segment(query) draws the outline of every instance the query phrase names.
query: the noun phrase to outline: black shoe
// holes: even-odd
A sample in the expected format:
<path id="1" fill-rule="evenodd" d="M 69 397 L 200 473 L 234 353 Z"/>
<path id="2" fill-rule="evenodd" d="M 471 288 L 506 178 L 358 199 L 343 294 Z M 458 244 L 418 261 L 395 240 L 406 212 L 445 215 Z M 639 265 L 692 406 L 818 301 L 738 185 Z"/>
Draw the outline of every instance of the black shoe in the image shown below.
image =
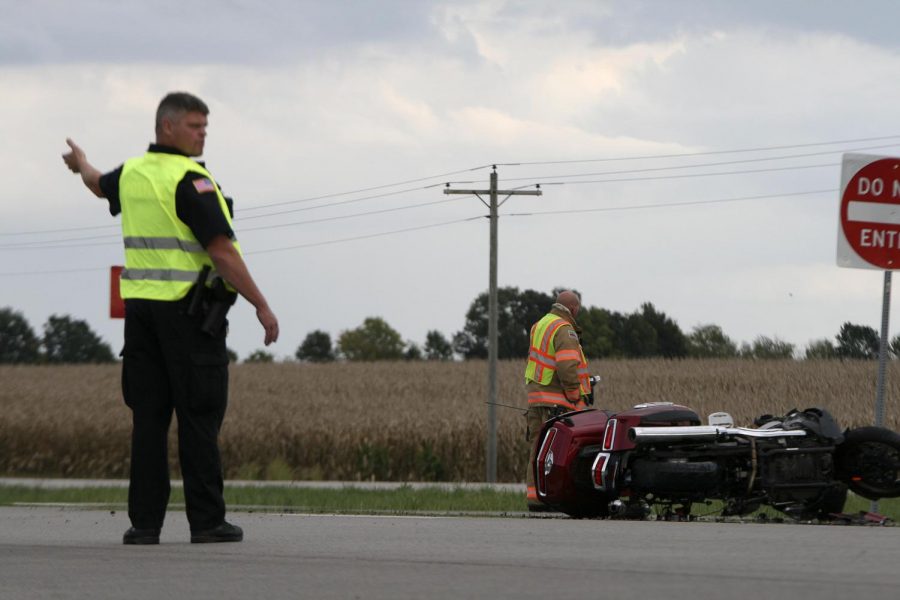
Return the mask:
<path id="1" fill-rule="evenodd" d="M 243 540 L 243 532 L 241 528 L 224 521 L 222 524 L 214 528 L 197 532 L 192 532 L 191 537 L 191 543 L 208 543 L 231 542 L 239 542 Z"/>
<path id="2" fill-rule="evenodd" d="M 127 545 L 148 545 L 159 544 L 160 529 L 139 529 L 132 527 L 125 532 L 123 539 L 123 543 Z"/>

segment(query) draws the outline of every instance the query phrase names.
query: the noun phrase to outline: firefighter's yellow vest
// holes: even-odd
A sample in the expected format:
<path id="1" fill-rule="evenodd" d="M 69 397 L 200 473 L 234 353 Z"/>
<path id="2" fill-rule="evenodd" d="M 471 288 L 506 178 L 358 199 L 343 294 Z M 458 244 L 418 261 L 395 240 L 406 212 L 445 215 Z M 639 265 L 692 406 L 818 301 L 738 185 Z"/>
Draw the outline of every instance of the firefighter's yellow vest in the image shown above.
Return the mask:
<path id="1" fill-rule="evenodd" d="M 547 314 L 532 328 L 528 361 L 526 365 L 525 376 L 526 382 L 534 381 L 542 385 L 548 385 L 552 379 L 556 366 L 554 337 L 557 330 L 568 322 L 555 314 Z"/>
<path id="2" fill-rule="evenodd" d="M 556 350 L 554 342 L 555 332 L 562 326 L 567 324 L 566 320 L 549 312 L 532 329 L 528 360 L 526 365 L 525 376 L 526 384 L 533 381 L 545 386 L 550 384 L 556 369 Z M 579 360 L 577 371 L 580 385 L 580 395 L 590 394 L 591 388 L 586 359 L 582 350 L 579 346 L 578 356 Z"/>
<path id="3" fill-rule="evenodd" d="M 147 152 L 145 155 L 125 161 L 119 181 L 123 238 L 125 249 L 125 267 L 121 274 L 120 289 L 122 299 L 137 298 L 154 300 L 173 301 L 185 297 L 205 265 L 213 266 L 209 255 L 197 240 L 187 225 L 177 217 L 175 199 L 177 186 L 188 172 L 194 172 L 207 177 L 214 187 L 223 214 L 230 227 L 232 222 L 224 197 L 211 175 L 204 167 L 188 157 L 169 153 Z M 240 254 L 240 245 L 235 240 L 234 245 Z"/>

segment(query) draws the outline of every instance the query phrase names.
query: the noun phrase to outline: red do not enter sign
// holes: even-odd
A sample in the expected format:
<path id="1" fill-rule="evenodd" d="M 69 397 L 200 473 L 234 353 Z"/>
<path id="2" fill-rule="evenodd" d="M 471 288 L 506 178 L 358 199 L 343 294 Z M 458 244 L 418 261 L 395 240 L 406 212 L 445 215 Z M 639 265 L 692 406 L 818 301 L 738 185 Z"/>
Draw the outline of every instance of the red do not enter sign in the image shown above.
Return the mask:
<path id="1" fill-rule="evenodd" d="M 842 183 L 838 248 L 838 265 L 843 266 L 894 270 L 900 268 L 900 158 L 859 155 L 845 155 L 842 168 Z"/>

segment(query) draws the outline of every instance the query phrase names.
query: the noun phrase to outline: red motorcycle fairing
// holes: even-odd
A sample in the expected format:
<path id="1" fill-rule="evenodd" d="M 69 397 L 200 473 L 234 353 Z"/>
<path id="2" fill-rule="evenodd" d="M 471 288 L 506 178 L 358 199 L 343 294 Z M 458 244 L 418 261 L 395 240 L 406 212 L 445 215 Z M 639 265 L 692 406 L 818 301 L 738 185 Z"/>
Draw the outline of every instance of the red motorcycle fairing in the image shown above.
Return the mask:
<path id="1" fill-rule="evenodd" d="M 581 496 L 587 495 L 585 501 L 595 505 L 598 500 L 593 492 L 593 486 L 588 477 L 591 464 L 600 449 L 609 416 L 607 412 L 593 409 L 567 413 L 546 421 L 536 441 L 537 449 L 534 468 L 538 499 L 551 506 L 581 504 Z"/>
<path id="2" fill-rule="evenodd" d="M 695 412 L 686 407 L 669 403 L 646 403 L 620 413 L 591 409 L 563 414 L 546 422 L 536 440 L 536 455 L 534 469 L 538 497 L 542 502 L 570 515 L 599 516 L 606 512 L 608 501 L 614 497 L 615 471 L 619 456 L 609 454 L 633 448 L 635 444 L 628 439 L 628 430 L 633 427 L 696 425 L 701 421 Z"/>
<path id="3" fill-rule="evenodd" d="M 633 449 L 636 445 L 629 438 L 629 430 L 634 427 L 673 426 L 694 426 L 702 424 L 700 418 L 691 408 L 680 405 L 659 402 L 639 404 L 628 410 L 615 414 L 611 425 L 612 431 L 608 433 L 609 440 L 604 441 L 603 451 L 621 451 Z"/>

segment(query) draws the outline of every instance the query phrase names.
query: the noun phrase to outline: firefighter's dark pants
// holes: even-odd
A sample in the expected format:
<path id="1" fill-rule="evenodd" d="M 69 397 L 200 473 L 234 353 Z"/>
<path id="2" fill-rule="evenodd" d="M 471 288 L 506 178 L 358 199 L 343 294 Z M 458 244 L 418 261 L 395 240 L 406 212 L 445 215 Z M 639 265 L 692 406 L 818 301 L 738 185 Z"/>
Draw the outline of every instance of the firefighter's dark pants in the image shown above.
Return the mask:
<path id="1" fill-rule="evenodd" d="M 170 492 L 167 446 L 169 425 L 174 411 L 177 416 L 179 460 L 183 477 L 187 516 L 192 533 L 215 527 L 224 521 L 223 477 L 217 439 L 227 405 L 228 365 L 225 342 L 225 327 L 215 338 L 199 331 L 200 319 L 186 316 L 188 300 L 172 302 L 128 299 L 126 305 L 122 384 L 125 402 L 132 409 L 133 419 L 129 497 L 129 516 L 135 529 L 162 528 Z"/>

